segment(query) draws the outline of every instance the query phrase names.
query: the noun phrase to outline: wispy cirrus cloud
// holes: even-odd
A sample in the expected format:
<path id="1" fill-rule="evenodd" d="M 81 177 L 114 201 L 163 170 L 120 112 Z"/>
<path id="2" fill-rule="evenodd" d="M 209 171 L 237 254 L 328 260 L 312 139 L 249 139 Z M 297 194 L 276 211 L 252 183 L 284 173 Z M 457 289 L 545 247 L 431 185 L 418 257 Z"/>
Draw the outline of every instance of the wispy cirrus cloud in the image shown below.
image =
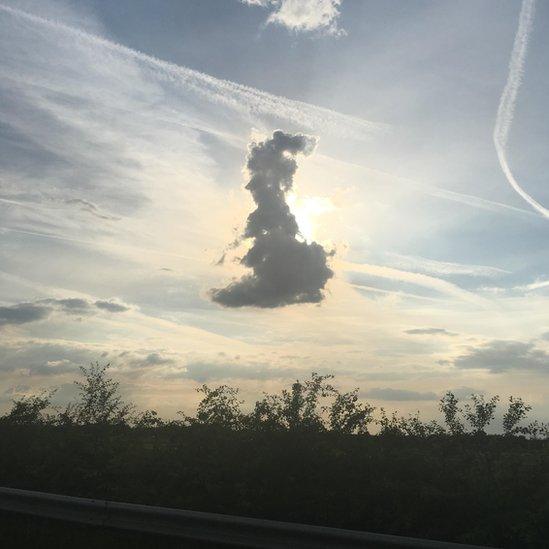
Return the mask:
<path id="1" fill-rule="evenodd" d="M 515 288 L 512 289 L 526 292 L 530 292 L 547 288 L 549 288 L 549 280 L 537 280 L 537 281 L 527 284 L 513 287 Z"/>
<path id="2" fill-rule="evenodd" d="M 100 36 L 39 16 L 14 8 L 0 4 L 0 10 L 4 15 L 20 19 L 69 38 L 83 45 L 94 47 L 100 52 L 113 52 L 142 64 L 156 71 L 159 77 L 169 79 L 183 88 L 219 105 L 255 116 L 266 115 L 300 125 L 311 130 L 325 130 L 340 135 L 363 137 L 373 131 L 387 129 L 386 125 L 372 122 L 317 106 L 275 95 L 229 81 L 218 79 L 207 74 L 162 60 L 106 39 Z M 290 13 L 301 11 L 288 7 Z"/>
<path id="3" fill-rule="evenodd" d="M 430 259 L 422 257 L 399 254 L 391 252 L 385 252 L 392 265 L 398 268 L 414 270 L 439 276 L 450 275 L 464 275 L 474 277 L 486 277 L 491 278 L 500 276 L 508 273 L 509 271 L 496 267 L 482 265 L 466 264 Z"/>
<path id="4" fill-rule="evenodd" d="M 346 272 L 353 273 L 362 273 L 383 279 L 388 279 L 411 284 L 437 291 L 444 295 L 456 298 L 463 301 L 480 305 L 487 305 L 487 300 L 452 283 L 442 279 L 421 273 L 412 272 L 381 265 L 340 261 L 337 265 Z"/>

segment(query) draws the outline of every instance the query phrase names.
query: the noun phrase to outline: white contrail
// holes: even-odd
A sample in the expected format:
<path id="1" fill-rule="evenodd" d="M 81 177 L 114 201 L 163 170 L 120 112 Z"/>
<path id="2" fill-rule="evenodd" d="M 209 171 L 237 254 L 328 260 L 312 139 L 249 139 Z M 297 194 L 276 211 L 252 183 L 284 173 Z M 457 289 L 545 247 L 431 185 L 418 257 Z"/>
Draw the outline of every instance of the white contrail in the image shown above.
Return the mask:
<path id="1" fill-rule="evenodd" d="M 356 263 L 340 260 L 334 263 L 335 268 L 347 272 L 362 273 L 376 277 L 412 284 L 434 290 L 449 296 L 457 298 L 474 304 L 486 306 L 488 304 L 488 300 L 443 279 L 421 273 L 403 270 L 381 265 L 361 263 Z"/>
<path id="2" fill-rule="evenodd" d="M 264 115 L 286 120 L 313 130 L 325 129 L 336 134 L 362 138 L 376 130 L 386 130 L 388 126 L 382 123 L 375 123 L 360 118 L 310 104 L 275 95 L 250 87 L 226 80 L 219 79 L 207 74 L 165 61 L 106 39 L 100 36 L 36 15 L 1 4 L 0 10 L 15 17 L 62 32 L 83 42 L 102 47 L 120 54 L 154 68 L 165 78 L 178 83 L 212 101 L 234 109 L 244 108 L 251 114 Z"/>
<path id="3" fill-rule="evenodd" d="M 508 164 L 506 156 L 506 149 L 509 131 L 512 123 L 515 109 L 517 94 L 522 82 L 523 69 L 526 56 L 530 32 L 532 28 L 535 10 L 535 0 L 523 0 L 519 19 L 519 23 L 511 55 L 508 77 L 499 103 L 493 136 L 496 151 L 502 169 L 508 181 L 515 191 L 533 208 L 549 219 L 549 210 L 539 203 L 522 188 L 515 178 Z"/>

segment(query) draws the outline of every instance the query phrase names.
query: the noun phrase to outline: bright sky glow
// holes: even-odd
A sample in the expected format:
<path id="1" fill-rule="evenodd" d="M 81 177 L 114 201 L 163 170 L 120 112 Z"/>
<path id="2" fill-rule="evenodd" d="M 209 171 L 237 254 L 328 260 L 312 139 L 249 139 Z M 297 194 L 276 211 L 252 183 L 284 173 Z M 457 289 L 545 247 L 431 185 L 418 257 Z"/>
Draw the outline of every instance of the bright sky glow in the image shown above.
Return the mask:
<path id="1" fill-rule="evenodd" d="M 549 95 L 549 2 L 487 0 L 483 2 L 384 2 L 257 0 L 134 2 L 130 0 L 0 0 L 0 408 L 7 407 L 12 396 L 54 385 L 69 400 L 78 364 L 110 360 L 126 392 L 141 406 L 155 406 L 168 416 L 194 402 L 197 383 L 233 383 L 251 398 L 313 371 L 335 373 L 343 386 L 406 391 L 422 395 L 462 388 L 520 395 L 533 404 L 542 418 L 549 419 L 549 221 L 543 214 L 549 203 Z M 299 279 L 300 266 L 328 263 L 335 276 L 320 278 L 323 299 L 278 307 L 224 307 L 213 301 L 211 289 L 226 287 L 252 272 L 240 262 L 255 244 L 242 236 L 255 207 L 246 166 L 252 146 L 270 139 L 277 128 L 289 136 L 310 135 L 288 157 L 296 161 L 292 185 L 285 198 L 308 246 L 294 246 L 304 263 L 283 262 L 282 274 Z M 436 414 L 436 401 L 380 401 L 373 405 Z M 271 158 L 266 155 L 255 170 L 265 178 Z M 278 170 L 290 169 L 276 156 Z"/>

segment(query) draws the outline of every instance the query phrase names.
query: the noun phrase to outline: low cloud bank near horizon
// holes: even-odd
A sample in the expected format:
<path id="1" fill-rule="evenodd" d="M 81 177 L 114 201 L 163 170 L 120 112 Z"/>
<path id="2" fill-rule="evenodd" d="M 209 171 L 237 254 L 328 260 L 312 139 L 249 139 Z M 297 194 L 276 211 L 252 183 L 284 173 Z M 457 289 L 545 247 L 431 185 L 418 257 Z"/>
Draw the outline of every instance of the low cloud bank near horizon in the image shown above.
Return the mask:
<path id="1" fill-rule="evenodd" d="M 537 346 L 535 341 L 524 342 L 513 340 L 493 340 L 476 347 L 468 346 L 465 353 L 453 359 L 453 365 L 460 369 L 484 369 L 496 374 L 513 370 L 532 370 L 544 373 L 549 373 L 549 352 Z"/>
<path id="2" fill-rule="evenodd" d="M 213 301 L 227 307 L 253 306 L 263 308 L 274 308 L 297 303 L 320 303 L 324 298 L 323 291 L 327 282 L 334 274 L 328 265 L 329 254 L 320 244 L 299 239 L 299 226 L 286 201 L 286 193 L 292 189 L 294 175 L 297 169 L 296 154 L 310 155 L 316 146 L 316 139 L 302 134 L 290 134 L 277 130 L 271 138 L 259 143 L 251 143 L 246 166 L 251 177 L 245 188 L 250 191 L 257 207 L 248 217 L 243 239 L 252 239 L 254 243 L 241 260 L 241 264 L 253 271 L 223 288 L 214 288 L 209 292 Z"/>
<path id="3" fill-rule="evenodd" d="M 409 390 L 396 389 L 387 387 L 385 388 L 372 388 L 362 393 L 361 396 L 362 396 L 376 400 L 393 401 L 433 401 L 439 398 L 435 392 L 420 392 Z"/>
<path id="4" fill-rule="evenodd" d="M 449 331 L 443 328 L 437 328 L 431 327 L 429 328 L 417 328 L 405 330 L 404 334 L 405 333 L 409 335 L 441 335 L 454 337 L 458 335 L 457 333 Z"/>

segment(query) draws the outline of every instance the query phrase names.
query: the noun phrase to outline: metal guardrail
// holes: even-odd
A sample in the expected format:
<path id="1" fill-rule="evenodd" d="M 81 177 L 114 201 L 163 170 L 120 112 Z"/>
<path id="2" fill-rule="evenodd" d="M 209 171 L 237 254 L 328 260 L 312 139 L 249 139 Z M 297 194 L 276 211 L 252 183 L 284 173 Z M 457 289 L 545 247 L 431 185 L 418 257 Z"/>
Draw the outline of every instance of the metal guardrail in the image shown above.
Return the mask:
<path id="1" fill-rule="evenodd" d="M 474 549 L 476 546 L 324 527 L 193 511 L 91 499 L 10 488 L 0 487 L 0 510 L 99 526 L 173 536 L 225 545 L 264 549 L 273 549 L 380 548 Z"/>

